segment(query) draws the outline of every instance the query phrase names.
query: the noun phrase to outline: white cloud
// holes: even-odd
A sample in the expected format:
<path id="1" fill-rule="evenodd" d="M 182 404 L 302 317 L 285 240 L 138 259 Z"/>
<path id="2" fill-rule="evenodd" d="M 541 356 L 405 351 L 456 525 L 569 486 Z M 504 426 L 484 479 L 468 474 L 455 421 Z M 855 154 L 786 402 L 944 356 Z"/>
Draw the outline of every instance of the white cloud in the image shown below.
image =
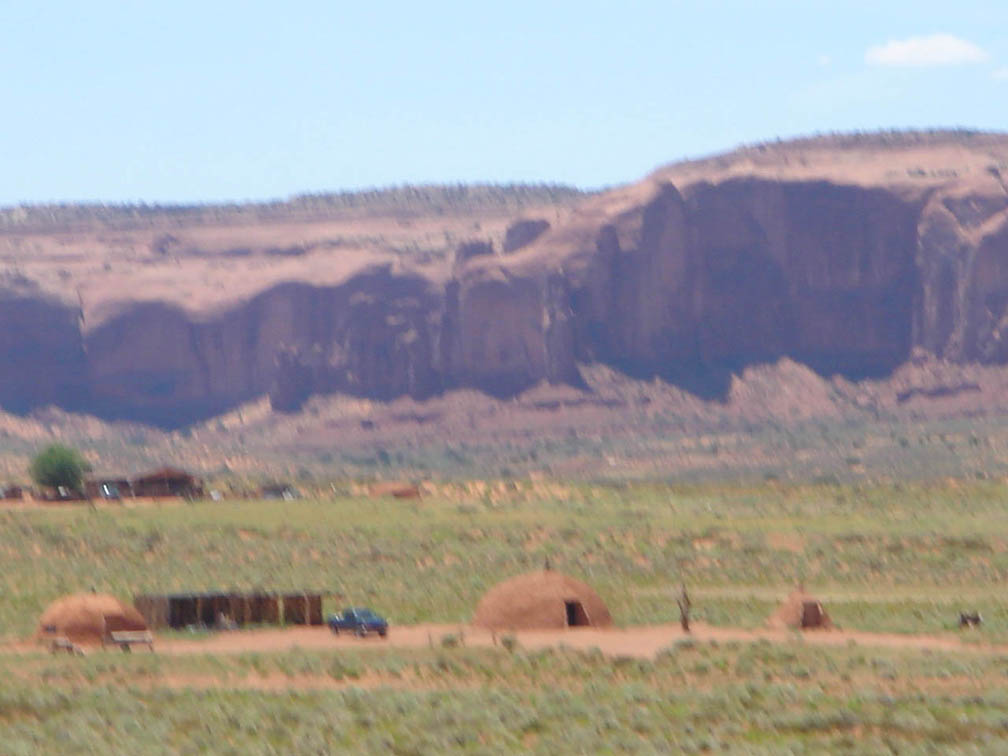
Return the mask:
<path id="1" fill-rule="evenodd" d="M 1008 66 L 996 69 L 991 73 L 992 77 L 997 80 L 1008 81 Z"/>
<path id="2" fill-rule="evenodd" d="M 870 47 L 865 54 L 865 61 L 870 64 L 892 66 L 931 66 L 952 65 L 982 62 L 989 57 L 983 49 L 968 41 L 948 34 L 936 34 L 931 36 L 913 37 L 901 40 L 890 40 L 886 44 Z"/>
<path id="3" fill-rule="evenodd" d="M 829 66 L 831 64 L 831 60 L 830 56 L 824 54 L 817 57 L 817 62 L 818 66 L 823 67 Z"/>

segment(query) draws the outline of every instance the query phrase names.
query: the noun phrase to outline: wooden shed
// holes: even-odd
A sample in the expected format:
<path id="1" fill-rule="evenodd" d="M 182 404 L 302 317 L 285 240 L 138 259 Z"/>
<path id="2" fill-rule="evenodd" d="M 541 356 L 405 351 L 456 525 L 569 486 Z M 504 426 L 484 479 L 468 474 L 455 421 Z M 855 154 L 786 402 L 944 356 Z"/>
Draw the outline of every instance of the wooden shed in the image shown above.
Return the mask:
<path id="1" fill-rule="evenodd" d="M 20 500 L 24 498 L 24 492 L 21 486 L 11 484 L 9 485 L 0 486 L 0 499 L 11 500 Z"/>
<path id="2" fill-rule="evenodd" d="M 98 475 L 87 478 L 84 484 L 86 496 L 91 499 L 100 499 L 115 500 L 134 496 L 131 483 L 125 476 L 117 475 Z"/>
<path id="3" fill-rule="evenodd" d="M 134 495 L 142 497 L 174 497 L 197 498 L 203 495 L 202 483 L 198 478 L 183 470 L 167 466 L 138 477 L 131 481 L 131 485 Z"/>
<path id="4" fill-rule="evenodd" d="M 299 492 L 290 484 L 283 482 L 270 482 L 263 485 L 260 489 L 260 497 L 264 499 L 280 499 L 289 501 L 300 498 Z"/>

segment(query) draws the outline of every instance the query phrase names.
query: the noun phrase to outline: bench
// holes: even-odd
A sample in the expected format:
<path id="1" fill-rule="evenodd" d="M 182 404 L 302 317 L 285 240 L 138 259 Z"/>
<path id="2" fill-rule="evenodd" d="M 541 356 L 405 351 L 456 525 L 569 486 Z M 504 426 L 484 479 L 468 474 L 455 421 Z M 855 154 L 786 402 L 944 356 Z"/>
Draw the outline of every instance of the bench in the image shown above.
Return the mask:
<path id="1" fill-rule="evenodd" d="M 64 637 L 58 637 L 50 640 L 49 647 L 50 652 L 54 654 L 60 651 L 65 651 L 70 654 L 80 656 L 84 656 L 84 651 L 81 647 Z"/>
<path id="2" fill-rule="evenodd" d="M 108 635 L 107 639 L 103 641 L 103 646 L 108 643 L 119 646 L 123 652 L 130 652 L 133 645 L 147 645 L 150 651 L 153 652 L 153 637 L 150 631 L 111 631 Z"/>

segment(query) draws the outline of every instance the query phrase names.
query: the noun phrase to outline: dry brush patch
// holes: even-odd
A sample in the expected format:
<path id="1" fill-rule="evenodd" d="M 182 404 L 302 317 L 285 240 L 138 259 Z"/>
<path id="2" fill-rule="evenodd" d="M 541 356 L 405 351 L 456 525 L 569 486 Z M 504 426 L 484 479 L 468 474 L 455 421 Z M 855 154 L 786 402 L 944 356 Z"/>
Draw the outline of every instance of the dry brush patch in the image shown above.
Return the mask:
<path id="1" fill-rule="evenodd" d="M 980 608 L 986 620 L 976 640 L 1003 640 L 1008 607 L 999 590 L 1008 569 L 1005 493 L 996 483 L 962 482 L 931 486 L 718 486 L 494 484 L 440 487 L 422 500 L 405 502 L 354 497 L 292 502 L 224 502 L 125 510 L 39 510 L 0 513 L 0 619 L 10 636 L 26 636 L 49 599 L 91 584 L 127 597 L 135 591 L 210 588 L 225 585 L 333 586 L 349 600 L 373 603 L 398 622 L 467 620 L 484 590 L 501 578 L 541 567 L 544 559 L 592 584 L 622 624 L 675 621 L 674 595 L 682 578 L 690 584 L 697 620 L 715 625 L 760 627 L 792 585 L 802 579 L 844 629 L 929 633 L 951 630 L 959 608 Z M 740 750 L 771 753 L 789 749 L 875 753 L 888 748 L 1003 748 L 1008 732 L 1005 658 L 976 649 L 962 654 L 790 643 L 680 643 L 652 659 L 608 658 L 598 651 L 530 650 L 510 642 L 492 650 L 449 644 L 420 649 L 362 648 L 187 656 L 99 653 L 83 658 L 0 655 L 0 716 L 9 753 L 85 750 L 100 741 L 113 751 L 238 752 L 391 750 L 401 752 Z"/>
<path id="2" fill-rule="evenodd" d="M 9 753 L 23 753 L 88 747 L 99 739 L 115 752 L 161 749 L 183 753 L 202 750 L 246 752 L 388 749 L 400 752 L 478 752 L 525 749 L 541 752 L 678 750 L 687 752 L 731 749 L 771 753 L 797 748 L 868 753 L 931 746 L 998 750 L 1008 736 L 1005 658 L 850 648 L 814 648 L 801 644 L 699 644 L 684 641 L 653 660 L 610 659 L 594 651 L 437 649 L 385 653 L 371 650 L 171 659 L 139 656 L 1 659 L 0 714 Z M 189 675 L 220 680 L 218 686 L 180 684 Z M 327 690 L 322 681 L 341 684 Z"/>

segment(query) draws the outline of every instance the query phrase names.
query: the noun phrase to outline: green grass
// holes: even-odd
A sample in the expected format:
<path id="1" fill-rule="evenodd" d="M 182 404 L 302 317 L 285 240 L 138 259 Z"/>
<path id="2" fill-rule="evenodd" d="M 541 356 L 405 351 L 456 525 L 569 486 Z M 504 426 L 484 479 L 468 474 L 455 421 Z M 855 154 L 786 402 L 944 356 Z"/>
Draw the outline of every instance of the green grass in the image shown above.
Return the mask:
<path id="1" fill-rule="evenodd" d="M 765 643 L 712 645 L 681 643 L 652 660 L 607 659 L 596 652 L 451 649 L 396 651 L 289 652 L 264 656 L 163 658 L 152 655 L 0 659 L 0 720 L 4 728 L 5 754 L 91 752 L 99 742 L 106 753 L 317 753 L 321 752 L 490 753 L 525 751 L 549 753 L 700 752 L 706 751 L 900 753 L 978 749 L 1000 751 L 1008 745 L 1007 693 L 1008 660 L 999 656 L 951 656 L 854 648 L 812 648 L 800 643 L 778 646 Z M 251 683 L 278 678 L 329 684 L 329 689 L 250 690 Z M 211 687 L 198 687 L 209 678 L 218 681 Z"/>
<path id="2" fill-rule="evenodd" d="M 63 593 L 94 587 L 128 597 L 137 592 L 265 587 L 334 589 L 348 601 L 371 604 L 399 623 L 466 621 L 483 591 L 502 577 L 540 567 L 547 555 L 555 568 L 583 577 L 598 589 L 620 625 L 675 621 L 679 581 L 689 585 L 697 619 L 725 626 L 758 627 L 797 580 L 820 595 L 837 624 L 849 629 L 914 633 L 952 632 L 959 609 L 980 609 L 986 624 L 969 639 L 1008 642 L 1008 490 L 988 480 L 944 484 L 851 486 L 766 484 L 733 486 L 585 485 L 522 482 L 447 485 L 421 501 L 342 497 L 329 500 L 205 502 L 134 509 L 62 508 L 0 512 L 0 626 L 10 639 L 28 636 L 43 606 Z M 606 658 L 594 652 L 475 649 L 449 645 L 420 650 L 368 649 L 181 657 L 95 653 L 85 658 L 0 655 L 0 716 L 5 754 L 89 752 L 99 743 L 109 753 L 296 753 L 385 751 L 411 753 L 738 751 L 762 753 L 1008 750 L 1008 659 L 976 648 L 953 654 L 767 643 L 707 645 L 686 642 L 650 661 Z"/>
<path id="3" fill-rule="evenodd" d="M 1008 492 L 998 483 L 976 482 L 943 486 L 781 486 L 676 488 L 650 485 L 546 487 L 525 483 L 471 490 L 449 486 L 440 495 L 417 501 L 356 498 L 286 502 L 206 502 L 136 509 L 63 509 L 0 512 L 0 626 L 8 637 L 29 634 L 41 609 L 59 595 L 92 587 L 129 597 L 136 593 L 234 588 L 319 589 L 342 593 L 342 601 L 371 604 L 401 623 L 467 620 L 482 593 L 500 578 L 551 564 L 590 581 L 608 603 L 618 624 L 666 622 L 677 618 L 674 596 L 682 580 L 695 592 L 697 618 L 717 624 L 752 626 L 762 623 L 782 594 L 799 581 L 824 594 L 833 617 L 844 627 L 904 632 L 933 632 L 950 628 L 960 609 L 978 609 L 990 620 L 981 632 L 996 637 L 1008 612 L 1008 599 L 1000 588 L 1008 571 Z"/>

